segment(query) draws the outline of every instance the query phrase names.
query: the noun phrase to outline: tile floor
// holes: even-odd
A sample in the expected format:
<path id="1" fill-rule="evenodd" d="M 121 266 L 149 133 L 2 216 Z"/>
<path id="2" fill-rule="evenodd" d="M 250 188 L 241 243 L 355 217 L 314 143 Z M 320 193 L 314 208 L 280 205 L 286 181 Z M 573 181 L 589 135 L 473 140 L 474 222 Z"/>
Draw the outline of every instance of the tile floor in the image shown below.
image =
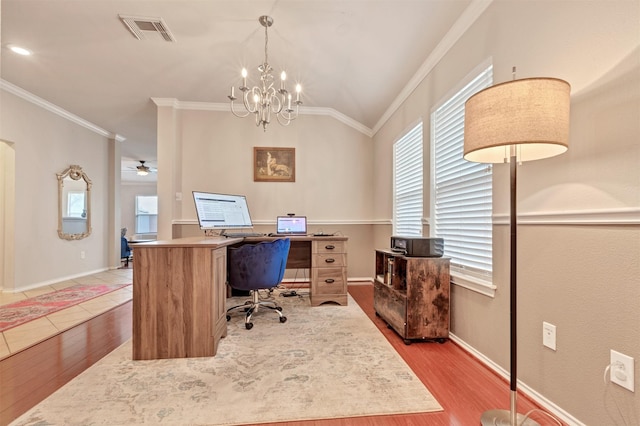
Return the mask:
<path id="1" fill-rule="evenodd" d="M 1 333 L 0 344 L 0 359 L 43 340 L 123 303 L 132 299 L 132 285 L 103 295 L 79 304 L 26 323 Z M 0 292 L 0 306 L 53 291 L 80 284 L 127 284 L 132 283 L 132 268 L 125 268 L 106 271 L 57 283 L 20 293 L 6 293 Z"/>

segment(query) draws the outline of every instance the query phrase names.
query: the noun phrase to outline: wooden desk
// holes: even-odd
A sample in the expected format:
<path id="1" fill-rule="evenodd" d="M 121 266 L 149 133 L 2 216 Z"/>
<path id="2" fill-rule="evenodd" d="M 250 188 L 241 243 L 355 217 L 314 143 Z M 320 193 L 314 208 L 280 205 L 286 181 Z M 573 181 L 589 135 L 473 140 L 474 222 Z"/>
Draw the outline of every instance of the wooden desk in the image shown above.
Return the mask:
<path id="1" fill-rule="evenodd" d="M 215 356 L 219 340 L 227 334 L 226 309 L 227 246 L 270 240 L 279 237 L 239 238 L 209 237 L 192 237 L 136 244 L 133 262 L 133 360 L 140 360 Z M 343 305 L 347 305 L 347 237 L 291 237 L 291 246 L 286 268 L 311 268 L 310 301 L 312 306 L 333 302 Z"/>
<path id="2" fill-rule="evenodd" d="M 196 237 L 136 244 L 133 262 L 133 360 L 141 360 L 215 356 L 219 340 L 227 334 L 226 313 L 226 247 L 242 239 L 208 238 Z"/>

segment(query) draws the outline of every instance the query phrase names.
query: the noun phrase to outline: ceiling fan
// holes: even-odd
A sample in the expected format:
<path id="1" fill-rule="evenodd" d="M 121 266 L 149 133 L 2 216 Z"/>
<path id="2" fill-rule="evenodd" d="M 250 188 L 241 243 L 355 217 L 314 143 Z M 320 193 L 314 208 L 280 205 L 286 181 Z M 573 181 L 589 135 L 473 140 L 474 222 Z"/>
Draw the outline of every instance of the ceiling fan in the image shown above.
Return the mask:
<path id="1" fill-rule="evenodd" d="M 135 167 L 130 167 L 131 171 L 135 170 L 137 175 L 141 176 L 145 176 L 149 174 L 149 173 L 153 173 L 157 172 L 157 169 L 146 165 L 146 161 L 142 160 L 138 160 L 140 164 Z"/>

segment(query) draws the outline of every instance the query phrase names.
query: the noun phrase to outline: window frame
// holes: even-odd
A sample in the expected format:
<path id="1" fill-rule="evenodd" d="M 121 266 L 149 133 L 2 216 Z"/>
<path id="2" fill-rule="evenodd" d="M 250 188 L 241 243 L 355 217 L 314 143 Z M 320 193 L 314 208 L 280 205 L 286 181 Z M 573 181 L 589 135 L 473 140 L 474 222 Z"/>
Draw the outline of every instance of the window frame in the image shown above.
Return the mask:
<path id="1" fill-rule="evenodd" d="M 134 214 L 135 226 L 135 235 L 148 235 L 157 234 L 158 216 L 158 195 L 136 195 L 135 198 Z M 139 212 L 139 198 L 155 198 L 156 201 L 155 206 L 155 213 L 150 213 L 146 212 L 142 213 Z M 144 218 L 148 218 L 148 232 L 140 232 L 140 227 L 139 220 L 144 217 Z M 151 229 L 153 224 L 155 221 L 155 231 Z M 155 220 L 152 219 L 155 217 Z"/>
<path id="2" fill-rule="evenodd" d="M 445 125 L 446 130 L 457 132 L 444 137 L 449 143 L 453 138 L 458 145 L 454 148 L 447 148 L 455 153 L 456 157 L 448 160 L 452 167 L 460 167 L 460 161 L 465 163 L 465 170 L 475 170 L 475 175 L 468 180 L 480 183 L 484 189 L 474 189 L 474 192 L 482 193 L 482 222 L 467 226 L 485 227 L 478 232 L 485 235 L 477 238 L 484 240 L 478 248 L 469 248 L 470 240 L 464 240 L 462 244 L 463 256 L 470 254 L 473 259 L 460 259 L 447 253 L 447 240 L 451 238 L 445 238 L 445 256 L 451 257 L 451 283 L 458 285 L 491 297 L 495 296 L 496 287 L 493 281 L 493 196 L 492 192 L 493 182 L 492 169 L 491 165 L 466 162 L 462 159 L 462 153 L 464 141 L 464 104 L 471 95 L 493 84 L 493 66 L 490 58 L 476 67 L 438 102 L 433 107 L 430 114 L 431 132 L 431 151 L 430 155 L 432 189 L 430 199 L 431 204 L 430 215 L 430 234 L 435 237 L 443 234 L 438 232 L 439 228 L 444 228 L 442 222 L 438 220 L 439 210 L 439 172 L 436 163 L 438 154 L 444 157 L 438 146 L 441 128 L 436 122 L 443 117 L 437 117 L 439 110 L 444 107 L 454 109 L 457 115 L 462 108 L 462 120 L 458 115 L 454 117 L 456 124 L 450 122 Z M 478 258 L 484 258 L 484 266 L 480 266 L 482 261 L 476 262 L 476 253 Z M 461 191 L 454 190 L 456 197 L 460 197 Z M 460 183 L 460 173 L 457 173 L 456 181 Z M 485 204 L 489 198 L 489 207 Z M 459 246 L 455 246 L 454 250 L 459 250 Z"/>
<path id="3" fill-rule="evenodd" d="M 82 218 L 86 216 L 86 192 L 83 190 L 71 190 L 67 192 L 67 204 L 66 208 L 67 212 L 67 217 Z M 78 212 L 73 208 L 81 204 L 82 206 L 82 210 Z"/>
<path id="4" fill-rule="evenodd" d="M 393 144 L 393 209 L 392 234 L 406 236 L 423 236 L 424 200 L 424 124 L 421 119 L 409 126 Z M 399 162 L 403 164 L 402 171 L 398 166 Z M 403 210 L 407 214 L 400 217 Z M 403 186 L 398 188 L 401 180 Z M 403 199 L 401 203 L 399 199 Z"/>

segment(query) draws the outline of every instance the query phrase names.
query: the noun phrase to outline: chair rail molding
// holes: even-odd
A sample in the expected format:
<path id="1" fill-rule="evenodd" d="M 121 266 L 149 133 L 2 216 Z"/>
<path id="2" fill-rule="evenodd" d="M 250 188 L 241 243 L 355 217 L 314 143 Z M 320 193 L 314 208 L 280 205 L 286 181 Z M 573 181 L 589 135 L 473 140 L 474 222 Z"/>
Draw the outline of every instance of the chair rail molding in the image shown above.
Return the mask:
<path id="1" fill-rule="evenodd" d="M 640 225 L 640 207 L 628 207 L 626 208 L 621 208 L 563 211 L 552 211 L 529 213 L 522 213 L 518 214 L 518 224 L 523 225 Z M 505 213 L 493 214 L 493 225 L 508 225 L 509 221 L 508 214 Z"/>

